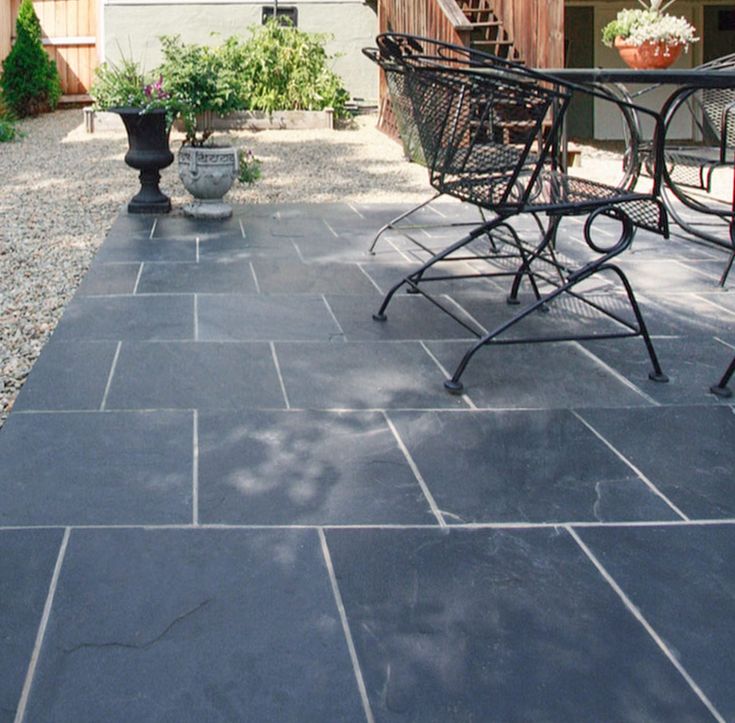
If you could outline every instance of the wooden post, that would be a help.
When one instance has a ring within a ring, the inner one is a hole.
[[[0,61],[6,57],[10,51],[11,47],[12,25],[12,18],[11,3],[6,0],[0,1]]]

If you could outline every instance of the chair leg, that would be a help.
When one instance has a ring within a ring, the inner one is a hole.
[[[616,273],[621,280],[625,289],[638,326],[637,334],[643,337],[653,368],[649,375],[650,379],[657,382],[667,382],[668,378],[663,372],[631,286],[625,274],[614,264],[602,263],[590,265],[571,275],[565,284],[535,302],[507,322],[498,327],[478,340],[464,355],[457,367],[452,377],[444,382],[444,386],[450,393],[457,394],[463,392],[463,385],[460,379],[472,357],[482,347],[491,343],[493,339],[497,337],[519,322],[563,293],[570,291],[574,286],[596,274],[609,269]],[[543,339],[530,340],[530,342],[543,342]]]
[[[710,387],[710,391],[717,396],[724,398],[728,398],[732,396],[732,390],[727,386],[731,378],[735,372],[735,357],[734,357],[721,379],[717,384]]]
[[[560,216],[555,216],[550,219],[549,225],[545,232],[541,242],[537,248],[528,256],[520,246],[519,249],[522,259],[522,263],[514,277],[507,302],[516,306],[519,302],[517,297],[524,274],[528,274],[530,282],[532,286],[534,294],[538,301],[541,297],[533,274],[530,270],[531,263],[539,257],[547,247],[553,247],[553,241],[556,237],[557,230],[561,220]]]
[[[443,194],[436,192],[432,197],[421,203],[415,206],[391,220],[381,227],[375,236],[368,250],[369,254],[374,255],[374,250],[380,237],[387,231],[392,229],[401,221],[420,210],[434,201]]]
[[[425,271],[438,262],[443,260],[453,253],[479,237],[492,231],[495,227],[504,222],[503,218],[499,217],[477,227],[462,238],[436,254],[410,274],[399,281],[388,291],[377,313],[373,314],[373,319],[377,321],[383,321],[387,319],[385,312],[394,294],[403,286],[407,284],[413,287],[420,281]]]

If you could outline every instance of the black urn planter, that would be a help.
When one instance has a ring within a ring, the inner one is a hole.
[[[139,171],[140,191],[128,202],[128,212],[133,214],[154,213],[168,213],[171,209],[171,200],[159,188],[161,170],[169,166],[175,158],[169,147],[169,136],[170,128],[167,128],[165,110],[153,110],[142,114],[138,108],[112,108],[111,111],[120,115],[127,131],[129,147],[124,159],[126,164]]]

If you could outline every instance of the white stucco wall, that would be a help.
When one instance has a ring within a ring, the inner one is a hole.
[[[194,2],[187,0],[104,0],[102,29],[103,41],[103,58],[115,61],[121,54],[139,61],[147,68],[155,67],[160,61],[158,35],[179,34],[185,41],[215,44],[232,35],[249,37],[248,26],[260,25],[262,8],[273,4],[262,0],[201,0]],[[377,29],[377,17],[374,5],[361,0],[300,0],[293,2],[279,2],[280,7],[298,7],[298,27],[304,31],[330,33],[335,38],[327,44],[327,53],[341,55],[334,62],[333,68],[343,79],[348,90],[354,97],[376,102],[378,94],[378,73],[376,67],[360,53],[362,47],[373,45]]]

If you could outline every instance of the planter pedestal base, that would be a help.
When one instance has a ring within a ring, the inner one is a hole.
[[[185,215],[196,218],[216,220],[230,218],[233,212],[230,205],[219,200],[197,200],[191,203],[186,204],[183,208]]]
[[[159,171],[144,171],[140,172],[139,177],[141,188],[139,192],[129,201],[127,208],[129,214],[144,214],[169,213],[171,209],[171,203],[170,198],[159,189],[160,175]]]

